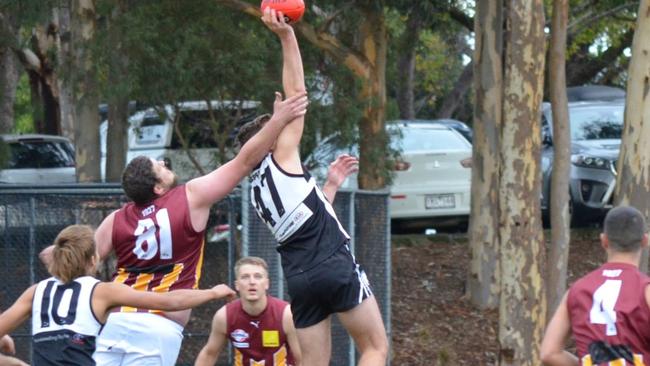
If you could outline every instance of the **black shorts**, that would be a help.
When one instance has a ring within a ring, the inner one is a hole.
[[[327,318],[330,314],[350,310],[372,295],[371,289],[366,275],[362,268],[356,262],[347,245],[342,245],[334,254],[312,269],[287,278],[288,290],[291,300],[291,307],[296,328],[304,328],[314,325]]]

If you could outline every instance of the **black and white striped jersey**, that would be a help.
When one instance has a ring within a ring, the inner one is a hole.
[[[306,172],[302,174],[292,174],[285,171],[274,160],[272,154],[268,154],[266,158],[257,166],[249,176],[250,183],[251,202],[255,208],[259,217],[264,221],[273,234],[279,244],[278,250],[282,255],[282,263],[286,276],[302,271],[308,270],[330,256],[338,248],[348,240],[349,236],[340,223],[332,207],[316,184],[315,179]]]
[[[53,277],[39,282],[35,291],[32,307],[32,329],[33,357],[32,364],[36,366],[45,365],[96,365],[91,356],[95,349],[95,339],[101,329],[102,325],[97,319],[92,309],[91,300],[94,289],[99,280],[89,276],[84,276],[65,284]]]

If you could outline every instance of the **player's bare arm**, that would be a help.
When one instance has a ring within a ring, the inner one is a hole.
[[[95,289],[93,296],[93,309],[101,322],[105,322],[108,315],[108,310],[116,306],[128,306],[140,308],[156,309],[166,311],[178,311],[192,308],[212,300],[234,297],[236,293],[226,285],[220,284],[210,289],[198,290],[181,289],[168,292],[160,293],[145,291],[137,291],[126,285],[112,282],[106,283],[99,283]]]
[[[330,203],[333,203],[335,198],[336,193],[347,177],[351,174],[358,171],[358,159],[355,157],[347,154],[343,154],[338,156],[336,160],[331,163],[328,169],[328,174],[327,179],[322,188],[323,193]]]
[[[3,336],[9,333],[19,326],[31,316],[32,304],[33,299],[36,287],[36,285],[34,285],[29,288],[17,299],[15,303],[0,315],[0,336]]]
[[[221,352],[227,341],[227,321],[226,306],[222,306],[213,317],[209,339],[198,355],[194,365],[197,366],[213,366],[216,362]]]
[[[579,364],[577,357],[565,350],[566,343],[571,333],[571,325],[567,303],[567,295],[566,292],[563,298],[552,318],[546,330],[542,343],[540,351],[541,358],[545,366],[578,366]]]
[[[262,20],[267,27],[277,35],[281,42],[283,57],[283,66],[282,77],[285,94],[289,96],[306,91],[305,87],[303,65],[297,40],[293,28],[285,22],[284,16],[281,12],[277,13],[274,9],[267,7],[262,18]],[[285,128],[280,135],[273,153],[275,159],[282,168],[290,173],[300,174],[303,172],[299,153],[299,148],[304,126],[304,115],[294,121]]]
[[[296,330],[294,325],[293,318],[290,306],[286,306],[283,313],[283,329],[286,335],[288,344],[295,362],[295,366],[298,366],[302,364],[302,354],[299,342],[298,341]]]
[[[94,237],[98,253],[101,260],[105,259],[111,252],[113,248],[112,245],[112,235],[114,218],[117,211],[114,211],[106,217],[95,231]]]
[[[305,114],[308,103],[306,93],[300,93],[283,100],[281,94],[276,92],[273,115],[260,131],[244,144],[237,156],[230,161],[208,174],[191,180],[187,184],[187,192],[194,229],[201,230],[205,228],[210,206],[223,198],[233,190],[236,186],[266,155],[287,123]]]

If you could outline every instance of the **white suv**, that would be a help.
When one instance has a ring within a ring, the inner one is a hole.
[[[1,135],[2,140],[8,145],[9,156],[5,166],[0,168],[0,183],[37,184],[72,183],[76,182],[75,159],[75,154],[73,146],[67,138],[53,135],[33,134],[22,134],[20,135]]]

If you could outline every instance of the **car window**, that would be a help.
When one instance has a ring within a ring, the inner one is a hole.
[[[467,142],[462,137],[450,130],[446,129],[410,128],[401,128],[401,136],[397,136],[392,139],[392,148],[398,151],[407,152],[426,152],[452,150],[466,150],[469,148]]]
[[[579,108],[570,110],[570,119],[572,140],[618,139],[620,139],[622,135],[624,110],[622,106],[618,107]]]
[[[74,151],[72,147],[69,143],[61,141],[27,140],[21,140],[21,141],[9,143],[10,153],[10,157],[7,167],[9,169],[45,168],[74,167]]]

